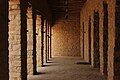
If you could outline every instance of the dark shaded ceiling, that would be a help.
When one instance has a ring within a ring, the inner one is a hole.
[[[55,19],[62,17],[66,17],[65,18],[69,17],[69,15],[73,15],[74,17],[74,14],[79,14],[82,7],[86,1],[87,0],[48,0],[48,3],[51,8],[54,20]]]
[[[36,11],[37,11],[42,15],[49,17],[51,16],[51,10],[49,6],[48,7],[48,3],[47,0],[30,0],[30,4],[31,2],[33,6]],[[49,13],[49,14],[48,15],[48,13]]]
[[[61,18],[65,18],[64,19],[68,17],[74,17],[75,16],[79,17],[81,8],[82,8],[84,4],[87,0],[30,0],[33,5],[35,9],[41,12],[41,14],[46,15],[49,17],[51,17],[52,14],[52,18],[54,21]],[[50,16],[49,14],[50,12]]]

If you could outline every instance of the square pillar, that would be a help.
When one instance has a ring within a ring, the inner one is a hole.
[[[28,75],[32,75],[33,73],[33,26],[32,13],[32,7],[28,7],[27,12],[27,32],[28,30],[27,35],[27,47],[28,45],[27,50],[27,67],[28,73],[27,71]]]
[[[27,80],[27,34],[26,36],[27,32],[26,27],[27,26],[26,15],[26,7],[25,7],[26,5],[25,0],[23,0],[25,1],[21,0],[21,3],[20,0],[10,0],[9,3],[9,21],[10,19],[9,26],[9,80]]]
[[[37,70],[38,72],[38,68],[41,67],[42,67],[41,53],[41,16],[39,15],[37,15],[36,20],[36,49],[37,53],[36,51],[37,59]]]
[[[43,62],[46,63],[47,61],[47,44],[46,46],[47,42],[47,37],[46,39],[47,33],[46,35],[47,30],[46,25],[47,27],[47,21],[45,19],[44,24],[44,55]]]
[[[43,67],[43,63],[44,53],[44,19],[45,18],[41,17],[41,57],[42,65]]]

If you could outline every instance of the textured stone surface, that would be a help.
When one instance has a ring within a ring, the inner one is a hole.
[[[54,26],[52,28],[52,50],[53,56],[77,56],[81,56],[80,53],[80,17],[78,16],[80,16],[79,12],[80,14],[80,9],[82,5],[85,0],[68,0],[68,1],[65,6],[64,2],[65,4],[65,1],[63,0],[57,1],[57,2],[53,0],[55,2],[52,2],[52,0],[51,1],[53,5],[51,5],[53,9],[54,13],[52,14],[54,15],[53,18],[55,19]]]
[[[37,71],[39,66],[40,68],[42,65],[42,60],[41,56],[42,58],[41,51],[41,15],[37,15],[36,22],[36,33],[39,35],[36,35],[36,46],[37,60]]]
[[[21,25],[20,13],[20,9],[19,2],[17,3],[18,2],[14,2],[10,1],[9,4],[9,21],[10,19],[9,26],[9,80],[21,80],[21,51],[20,36],[20,31],[21,27],[20,23]]]
[[[32,7],[31,7],[27,9],[27,31],[28,29],[27,36],[27,47],[28,45],[27,50],[27,65],[28,75],[32,75],[33,73],[33,26],[32,13]]]
[[[88,42],[88,20],[90,15],[91,17],[92,25],[91,30],[92,34],[91,32],[91,47],[92,51],[91,49],[92,65],[94,64],[93,58],[94,60],[93,53],[94,55],[93,51],[94,53],[93,40],[94,42],[93,37],[93,33],[94,29],[93,22],[94,19],[93,18],[94,14],[93,16],[94,9],[95,11],[99,11],[100,20],[99,27],[100,25],[99,31],[100,41],[99,39],[100,46],[100,50],[99,48],[100,54],[100,70],[103,74],[103,21],[104,17],[103,6],[103,1],[107,1],[106,2],[108,5],[108,78],[109,76],[108,80],[113,80],[113,69],[114,71],[113,64],[114,60],[113,59],[114,52],[115,40],[115,13],[114,15],[115,11],[115,0],[99,0],[101,1],[95,0],[88,0],[82,9],[81,14],[80,18],[81,17],[80,21],[85,23],[85,33],[84,35],[85,39],[84,44],[85,42],[84,48],[85,56],[85,60],[88,61],[89,59],[89,53],[88,55],[89,50],[88,45],[89,47],[87,40]],[[82,40],[83,36],[82,35],[82,31],[81,33],[81,45],[83,42]],[[83,53],[82,49],[83,50],[82,44],[81,46],[81,54]],[[82,22],[81,24],[81,30],[82,30]]]
[[[39,79],[46,80],[105,80],[103,76],[102,77],[98,69],[94,69],[89,65],[75,64],[78,62],[83,62],[83,60],[78,57],[55,57],[50,60],[52,61],[48,61],[50,62],[46,64],[46,67],[39,68],[39,72],[40,74],[38,75],[30,76],[29,75],[28,80],[41,80]]]
[[[44,52],[43,56],[44,54],[43,63],[45,63],[47,62],[47,21],[45,19],[44,24]]]
[[[65,20],[64,18],[62,21],[62,19],[56,22],[54,26],[52,28],[52,52],[53,56],[80,56],[80,33],[79,20],[78,16],[73,16],[76,17],[70,20],[69,19],[69,18]],[[74,15],[72,15],[67,16],[70,17]]]

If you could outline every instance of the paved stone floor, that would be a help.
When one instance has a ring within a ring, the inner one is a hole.
[[[79,58],[67,57],[56,57],[52,58],[46,65],[45,63],[45,67],[39,68],[38,72],[40,73],[37,75],[32,76],[28,76],[28,80],[106,80],[102,78],[104,77],[100,75],[102,74],[100,74],[98,69],[96,69],[92,68],[89,64],[77,64],[75,63],[83,61]]]

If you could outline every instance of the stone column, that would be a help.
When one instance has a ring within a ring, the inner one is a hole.
[[[47,52],[46,53],[47,48],[46,45],[47,47],[46,43],[47,44],[46,40],[47,40],[46,36],[47,34],[46,33],[47,29],[46,31],[47,27],[46,29],[47,23],[46,25],[47,21],[45,19],[44,24],[44,57],[43,61],[45,64],[47,60],[46,56]]]
[[[39,68],[40,67],[42,66],[41,55],[41,16],[39,15],[37,15],[36,22],[36,49],[37,53],[36,51],[37,55],[37,72]]]
[[[44,55],[43,57],[44,53],[44,20],[42,16],[41,18],[41,55],[42,67],[43,65],[43,61]]]
[[[8,70],[9,72],[8,67],[8,0],[0,0],[0,80],[8,80],[9,76],[9,73]]]
[[[27,35],[27,47],[28,45],[27,50],[27,65],[28,75],[32,75],[33,73],[33,54],[32,56],[33,52],[33,26],[32,13],[32,7],[28,7],[27,12],[27,32],[28,30]]]
[[[51,57],[51,29],[50,25],[47,26],[49,27],[48,30],[49,28],[48,33],[48,50],[49,48],[48,53],[48,59],[52,58]]]
[[[47,26],[47,60],[49,60],[49,51],[50,53],[49,49],[50,51],[49,46],[49,29],[50,31],[49,27],[49,23]]]
[[[50,25],[50,58],[52,58],[52,27]]]
[[[24,1],[22,0],[21,1],[20,3],[20,0],[10,0],[9,3],[9,21],[10,19],[9,26],[9,80],[27,80],[27,55],[26,57],[27,51],[27,46],[26,41],[27,43],[26,36],[26,23],[27,25],[26,16],[26,10],[25,6],[27,6],[23,3],[26,1],[24,0]]]
[[[9,26],[9,75],[10,79],[8,80],[21,80],[21,51],[20,36],[20,27],[21,29],[20,21],[21,23],[20,14],[20,1],[18,0],[16,1],[10,1],[9,4],[9,21],[10,19]]]
[[[48,22],[46,25],[46,63],[48,59]]]

